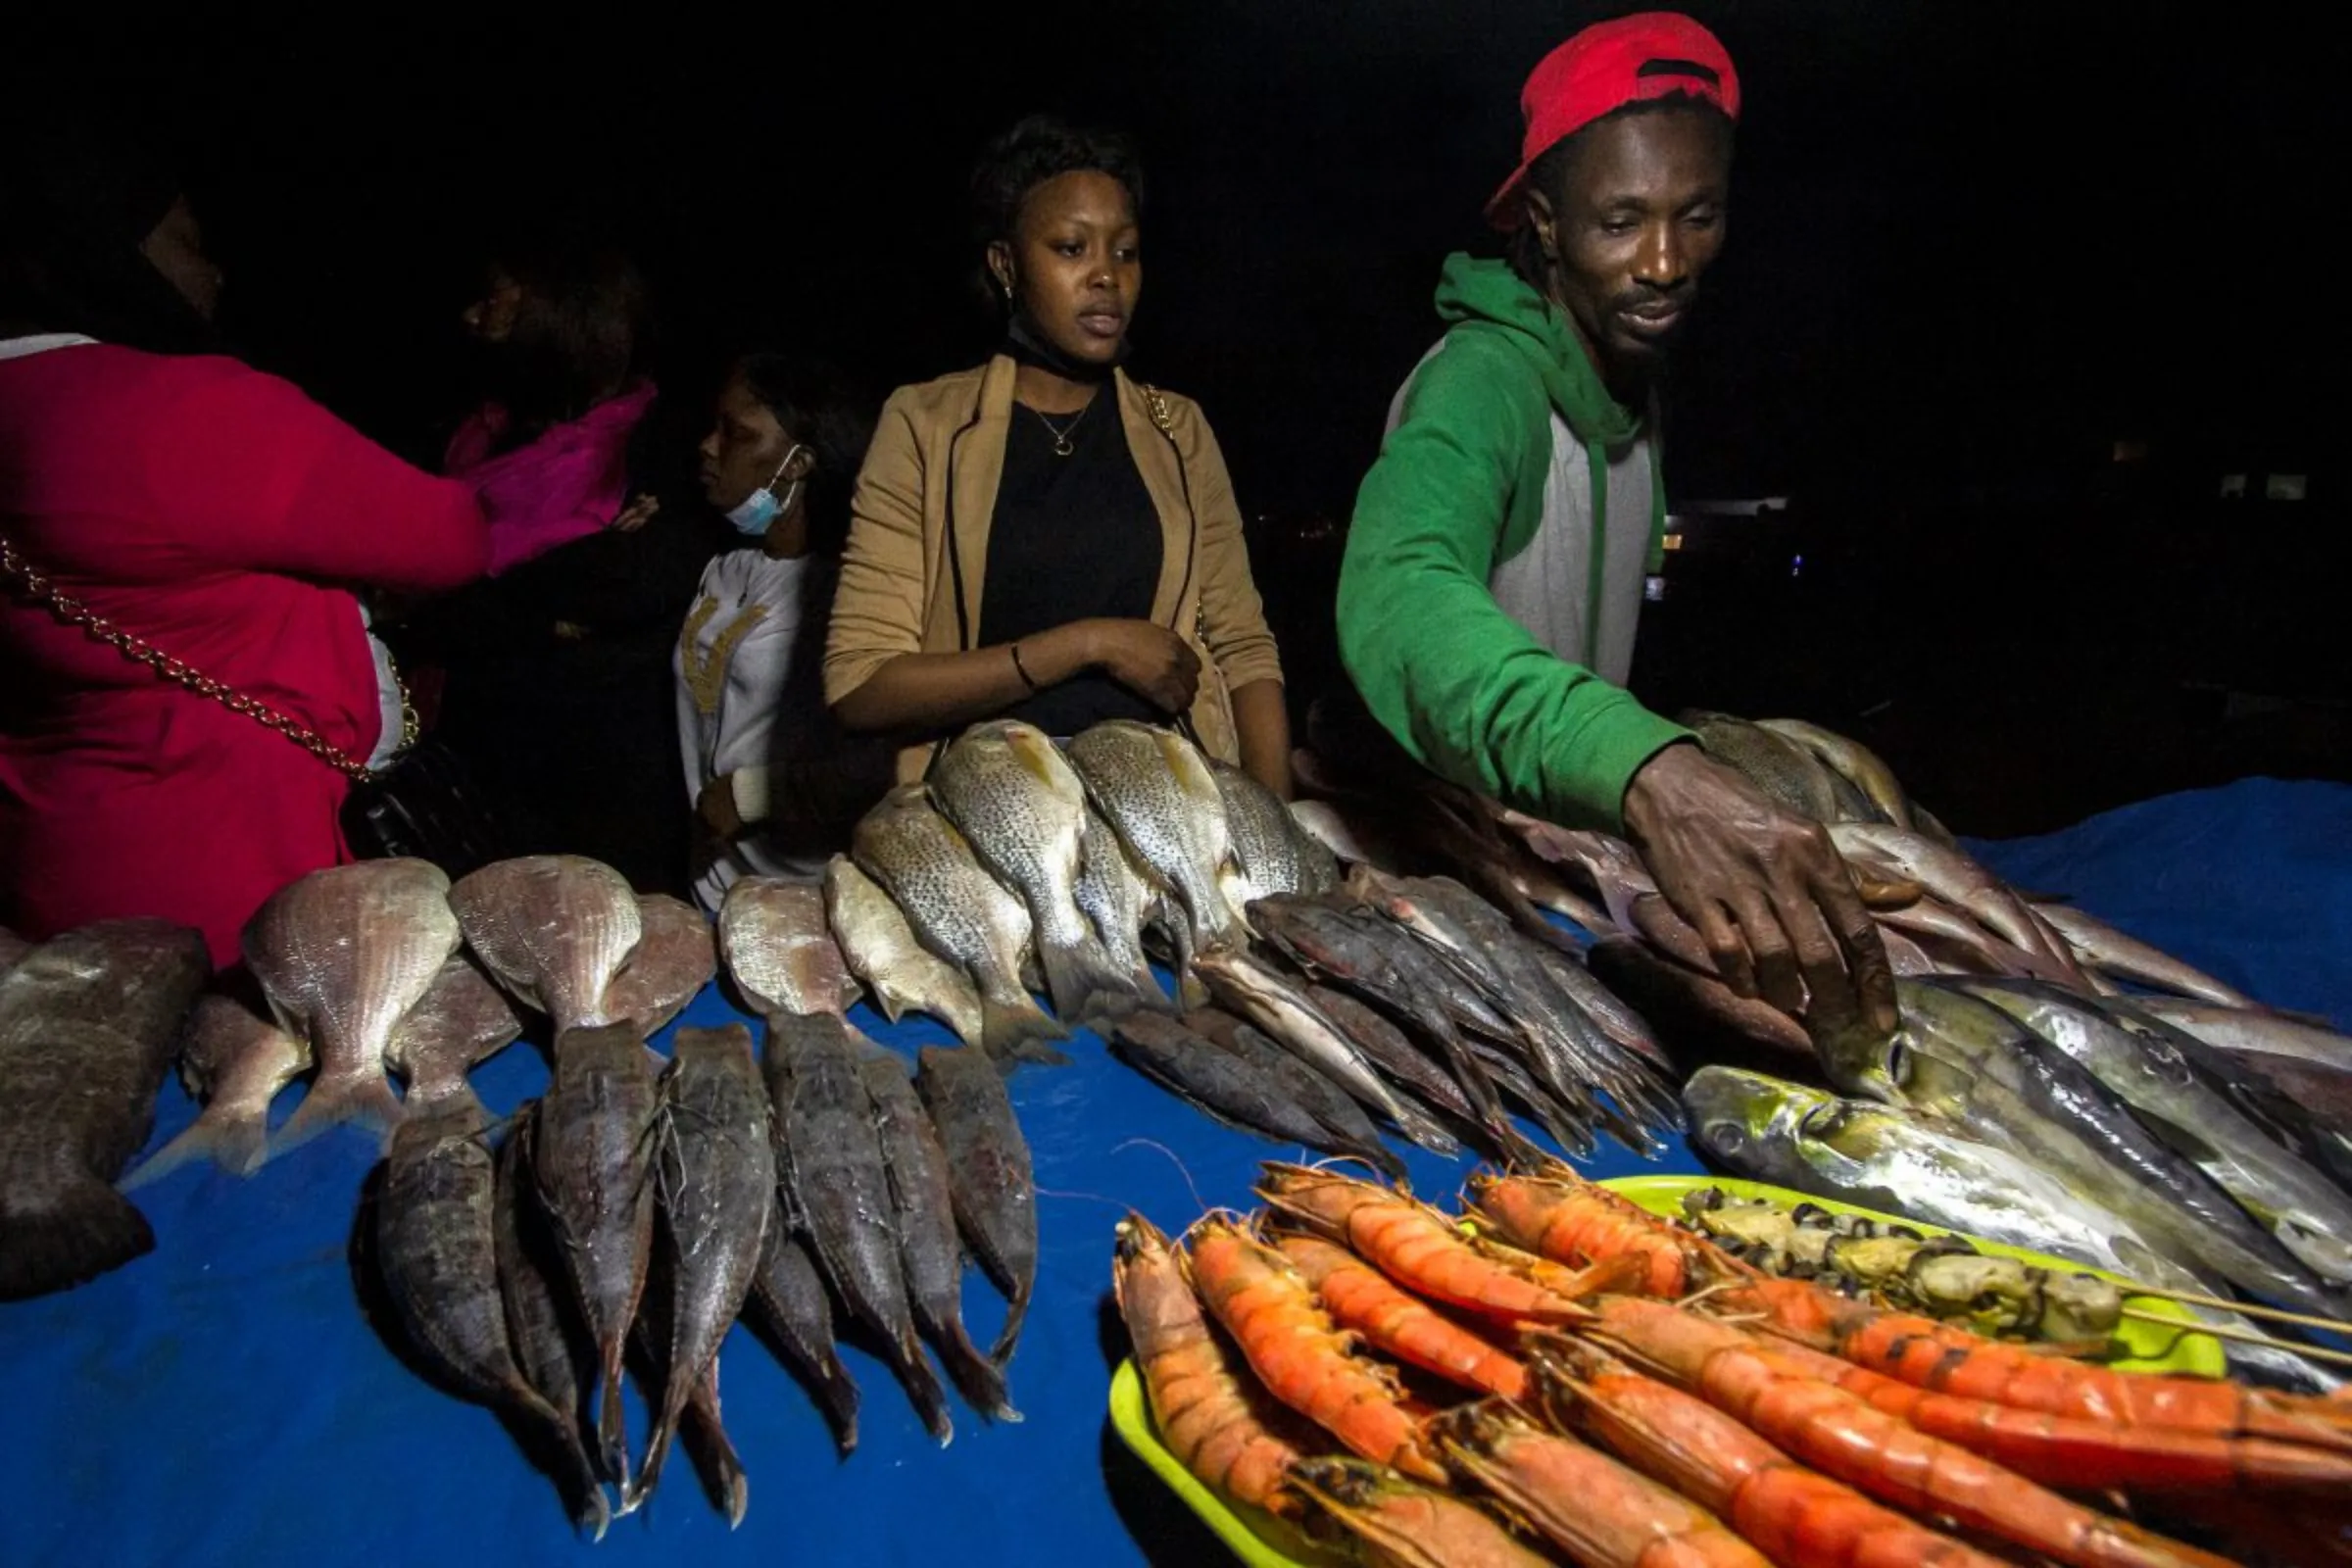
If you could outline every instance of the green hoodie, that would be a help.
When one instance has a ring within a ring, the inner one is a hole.
[[[1662,747],[1690,736],[1589,668],[1556,657],[1499,607],[1489,585],[1496,566],[1526,549],[1542,524],[1553,451],[1553,410],[1586,448],[1592,477],[1592,606],[1598,610],[1602,546],[1608,527],[1647,526],[1652,571],[1663,545],[1663,488],[1654,485],[1652,516],[1638,520],[1606,516],[1606,454],[1640,437],[1642,420],[1610,397],[1565,316],[1500,262],[1449,257],[1436,297],[1446,338],[1408,383],[1399,417],[1358,495],[1339,588],[1337,628],[1344,661],[1372,714],[1411,755],[1442,776],[1549,819],[1621,830],[1623,794],[1634,773]]]

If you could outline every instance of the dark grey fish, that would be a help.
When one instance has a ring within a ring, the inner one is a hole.
[[[956,1227],[946,1154],[901,1058],[878,1048],[868,1052],[860,1065],[887,1161],[903,1266],[909,1300],[918,1328],[936,1348],[967,1399],[993,1420],[1020,1421],[1021,1415],[1011,1403],[1003,1371],[973,1345],[961,1317],[960,1295],[964,1251]]]
[[[829,1296],[817,1267],[780,1205],[766,1232],[766,1242],[751,1299],[752,1311],[788,1361],[804,1375],[823,1406],[844,1456],[856,1449],[859,1393],[835,1346]]]
[[[448,958],[422,996],[395,1025],[384,1058],[407,1079],[412,1095],[434,1097],[458,1087],[472,1067],[494,1056],[520,1036],[525,1020],[513,1000],[499,988],[469,956],[461,951]]]
[[[1264,1079],[1280,1100],[1304,1111],[1325,1132],[1324,1142],[1305,1137],[1292,1140],[1365,1159],[1398,1182],[1407,1179],[1403,1164],[1385,1144],[1365,1108],[1338,1084],[1248,1023],[1220,1009],[1198,1009],[1182,1017],[1182,1026],[1233,1057]]]
[[[753,1286],[774,1205],[776,1179],[769,1106],[746,1026],[736,1022],[719,1029],[680,1029],[673,1039],[671,1063],[661,1083],[662,1153],[658,1179],[660,1227],[667,1289],[661,1319],[667,1332],[659,1348],[664,1382],[662,1403],[655,1418],[642,1471],[624,1502],[624,1513],[641,1504],[657,1489],[672,1435],[696,1389],[703,1385]]]
[[[769,1020],[770,1084],[793,1190],[807,1233],[845,1305],[883,1340],[895,1370],[930,1431],[944,1446],[954,1436],[948,1405],[916,1333],[901,1260],[887,1161],[858,1063],[866,1043],[838,1014],[778,1014]]]
[[[227,996],[210,995],[200,998],[185,1021],[180,1052],[180,1075],[189,1092],[203,1102],[204,1110],[191,1125],[141,1163],[119,1186],[127,1194],[198,1158],[209,1158],[235,1175],[250,1176],[268,1159],[268,1115],[276,1094],[313,1063],[310,1047]]]
[[[27,953],[0,982],[0,1299],[20,1298],[64,1289],[128,1262],[152,1249],[155,1239],[144,1216],[111,1185],[152,1130],[155,1102],[182,1022],[211,971],[201,934],[160,919],[104,920],[56,937]]]
[[[568,1280],[598,1350],[602,1401],[594,1424],[607,1474],[625,1487],[629,1472],[620,1386],[629,1332],[644,1293],[653,1238],[653,1165],[657,1094],[652,1058],[631,1023],[566,1030],[557,1037],[551,1080],[537,1111],[531,1152],[537,1189],[559,1244]]]
[[[1240,1131],[1335,1154],[1350,1154],[1379,1161],[1385,1169],[1401,1174],[1401,1165],[1374,1135],[1361,1145],[1329,1127],[1293,1097],[1287,1085],[1258,1054],[1228,1050],[1174,1019],[1157,1015],[1120,1020],[1111,1042],[1123,1059],[1178,1096]],[[1301,1073],[1310,1070],[1258,1035],[1263,1048]]]
[[[1306,998],[1381,1071],[1436,1108],[1474,1123],[1478,1114],[1459,1085],[1435,1058],[1415,1045],[1394,1021],[1352,995],[1317,983],[1305,987]]]
[[[1575,1108],[1534,1078],[1519,1056],[1507,1050],[1471,1036],[1466,1043],[1499,1089],[1533,1118],[1569,1153],[1587,1158],[1596,1150],[1592,1122],[1576,1114]]]
[[[947,1155],[954,1211],[968,1247],[1009,1301],[1008,1316],[990,1356],[1001,1366],[1008,1362],[1033,1294],[1038,1252],[1035,1190],[1030,1153],[1001,1076],[984,1053],[927,1046],[918,1054],[917,1088]]]
[[[565,1417],[584,1452],[593,1433],[581,1420],[598,1361],[596,1347],[577,1313],[566,1303],[564,1265],[540,1201],[529,1160],[538,1101],[525,1102],[514,1114],[498,1157],[493,1218],[499,1281],[510,1342],[518,1370],[547,1402]]]
[[[575,1522],[591,1526],[601,1538],[609,1519],[605,1500],[571,1416],[549,1402],[521,1374],[509,1335],[498,1266],[495,1166],[487,1142],[488,1116],[468,1088],[414,1102],[394,1134],[376,1212],[376,1266],[414,1346],[445,1379],[472,1398],[513,1411],[546,1435],[564,1461],[565,1483],[576,1498]]]

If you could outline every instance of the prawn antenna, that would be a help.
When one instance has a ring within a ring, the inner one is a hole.
[[[1178,1155],[1165,1145],[1147,1138],[1131,1138],[1114,1147],[1110,1152],[1115,1154],[1134,1147],[1141,1146],[1153,1150],[1165,1156],[1174,1165],[1185,1182],[1197,1205],[1205,1211],[1208,1207],[1189,1169]]]

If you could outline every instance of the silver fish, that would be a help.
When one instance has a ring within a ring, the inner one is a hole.
[[[1067,1060],[1061,1054],[1036,1043],[1063,1037],[1065,1031],[1038,1007],[1021,983],[1021,951],[1028,939],[1030,919],[1022,901],[998,884],[980,864],[960,832],[932,807],[922,785],[896,788],[860,819],[853,834],[853,858],[888,891],[926,949],[969,974],[981,996],[983,1044],[999,1059]]]
[[[828,925],[824,893],[818,886],[763,876],[746,876],[729,887],[717,920],[718,946],[738,989],[760,1013],[843,1013],[859,992]]]
[[[313,872],[270,897],[241,934],[243,956],[284,1029],[311,1042],[319,1074],[275,1140],[280,1151],[298,1146],[340,1121],[353,1120],[382,1131],[397,1122],[402,1110],[385,1074],[387,1054],[397,1022],[425,995],[462,939],[445,873],[422,859],[370,860]]]
[[[643,935],[642,913],[635,893],[617,872],[600,862],[577,856],[538,855],[499,861],[467,875],[449,890],[449,901],[470,946],[489,971],[518,999],[551,1016],[559,1033],[618,1022],[606,1011],[606,994]]]
[[[983,1030],[980,998],[966,974],[925,949],[889,894],[846,856],[836,855],[827,865],[824,884],[825,906],[832,931],[851,972],[863,981],[880,1010],[895,1024],[910,1009],[938,1018],[968,1044],[979,1044]]]
[[[1199,753],[1181,737],[1134,721],[1116,720],[1096,725],[1069,741],[1068,754],[1093,802],[1139,861],[1170,888],[1186,914],[1193,953],[1237,945],[1246,938],[1246,921],[1227,896],[1223,877],[1232,853],[1228,822],[1214,775]]]
[[[200,998],[186,1021],[179,1067],[183,1083],[205,1105],[195,1122],[146,1159],[119,1185],[124,1193],[138,1189],[197,1159],[210,1158],[221,1168],[240,1176],[251,1176],[268,1159],[268,1115],[277,1093],[314,1063],[308,1041],[289,1034],[227,996],[210,995]]]
[[[1138,865],[1108,823],[1090,808],[1081,836],[1081,866],[1075,899],[1116,965],[1131,977],[1136,995],[1148,1004],[1155,1004],[1163,997],[1142,945],[1143,931],[1156,919],[1166,890]]]
[[[1029,911],[1036,953],[1056,1012],[1066,1022],[1124,1010],[1138,1000],[1132,978],[1117,967],[1075,901],[1082,839],[1088,812],[1085,786],[1047,735],[1024,722],[1001,720],[970,727],[945,750],[927,778],[933,803],[961,832],[981,864],[1022,899]]]
[[[2071,906],[2042,901],[2032,906],[2036,915],[2056,931],[2082,964],[2114,978],[2142,983],[2203,1002],[2243,1008],[2258,1006],[2252,998],[2222,981]]]
[[[1328,848],[1298,825],[1284,803],[1262,784],[1239,767],[1213,760],[1209,764],[1225,812],[1235,860],[1224,876],[1229,903],[1245,910],[1257,898],[1284,893],[1318,895],[1339,886],[1337,858]]]

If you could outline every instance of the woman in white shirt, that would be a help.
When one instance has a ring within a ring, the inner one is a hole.
[[[822,701],[821,664],[851,489],[872,431],[873,414],[830,368],[812,360],[756,353],[739,361],[718,400],[714,424],[701,446],[705,496],[746,536],[744,544],[710,563],[685,620],[673,661],[686,785],[705,835],[694,878],[697,900],[713,912],[732,882],[749,873],[814,879],[860,812],[892,782],[890,747],[843,735]]]

